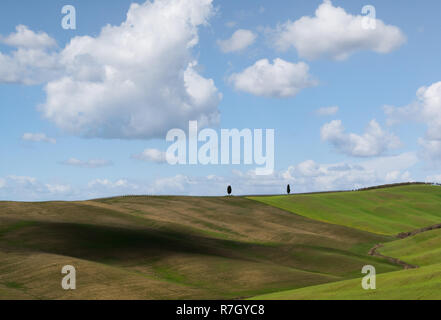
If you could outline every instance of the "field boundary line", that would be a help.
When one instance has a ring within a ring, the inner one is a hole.
[[[419,266],[410,264],[403,261],[397,258],[392,257],[381,254],[377,250],[385,246],[381,243],[376,245],[368,251],[368,255],[383,258],[393,263],[401,266],[405,269],[414,269],[419,268]],[[396,238],[400,240],[415,236],[415,235],[426,232],[438,229],[441,229],[441,223],[437,224],[407,232],[403,232],[398,234]]]

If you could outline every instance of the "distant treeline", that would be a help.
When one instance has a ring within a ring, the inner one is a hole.
[[[402,183],[388,184],[382,185],[369,187],[357,189],[356,191],[364,191],[378,189],[395,187],[413,185],[441,185],[441,184],[437,183],[421,182],[404,182],[406,183]]]

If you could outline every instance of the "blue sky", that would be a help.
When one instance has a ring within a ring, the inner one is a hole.
[[[0,200],[68,200],[127,194],[223,195],[229,183],[235,194],[282,193],[289,182],[294,192],[347,189],[378,184],[411,181],[441,182],[441,99],[440,58],[441,2],[433,0],[422,4],[411,1],[262,1],[158,0],[150,2],[138,1],[139,6],[132,6],[133,1],[76,0],[70,3],[59,1],[4,0],[0,5],[0,115],[2,155],[0,159]],[[217,129],[275,129],[275,170],[271,176],[257,176],[253,173],[254,165],[169,165],[159,157],[170,144],[165,141],[165,133],[174,127],[185,128],[187,121],[207,119],[206,127]],[[76,10],[76,30],[62,29],[62,6],[72,4]],[[375,7],[376,25],[372,31],[362,27],[362,9],[366,4]],[[192,89],[199,96],[196,100],[189,93]],[[192,78],[190,90],[185,79]]]

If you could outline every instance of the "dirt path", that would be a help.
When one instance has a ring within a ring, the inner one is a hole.
[[[409,264],[399,259],[383,255],[377,251],[380,247],[381,248],[385,246],[382,244],[376,244],[374,247],[369,250],[368,255],[373,256],[375,256],[383,258],[395,264],[400,265],[405,269],[414,269],[420,267],[418,266]],[[437,229],[441,229],[441,224],[437,224],[430,226],[426,227],[414,230],[415,231],[405,232],[401,233],[396,236],[399,239],[403,239],[425,232]]]
[[[400,239],[404,239],[408,237],[413,236],[420,233],[429,231],[441,228],[441,223],[439,224],[434,225],[427,227],[418,229],[410,232],[406,232],[398,234],[397,237]]]
[[[418,266],[409,264],[399,259],[383,255],[376,250],[384,246],[383,244],[377,244],[367,253],[371,256],[375,256],[383,258],[393,263],[401,266],[405,269],[413,269],[418,268]]]

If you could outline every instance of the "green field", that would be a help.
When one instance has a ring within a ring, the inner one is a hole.
[[[284,196],[251,197],[251,199],[316,220],[350,227],[375,233],[387,235],[393,235],[436,224],[441,222],[441,187],[428,185],[409,185],[363,191],[330,193],[311,194]]]
[[[360,289],[361,280],[350,280],[286,291],[255,297],[252,299],[275,300],[287,300],[342,299],[358,299],[362,300],[377,299],[401,299],[405,300],[426,299],[432,299],[441,300],[441,229],[438,229],[418,234],[413,237],[386,243],[384,248],[379,249],[382,254],[400,259],[409,263],[420,266],[418,269],[407,270],[382,274],[377,277],[377,289],[369,291]]]
[[[423,185],[410,186],[344,193],[264,197],[122,197],[79,202],[56,202],[32,203],[0,202],[0,299],[208,299],[275,298],[292,299],[361,298],[440,298],[440,230],[427,232],[402,240],[396,240],[395,233],[409,231],[441,222],[441,188]],[[375,266],[379,275],[376,292],[366,292],[360,288],[361,268],[369,264]],[[422,266],[418,269],[402,271],[401,267],[381,258],[369,256],[368,251],[377,243],[385,244],[380,253]],[[77,291],[64,291],[61,287],[61,270],[64,265],[74,265],[77,270]]]
[[[387,243],[384,247],[379,250],[379,252],[387,256],[395,257],[407,262],[408,263],[420,266],[424,266],[441,263],[441,229],[438,229],[418,234],[412,237]]]
[[[422,185],[411,185],[357,192],[303,195],[298,196],[260,197],[255,199],[305,216],[374,232],[390,234],[413,230],[440,223],[441,219],[437,218],[437,211],[441,213],[441,187]],[[377,275],[377,290],[362,290],[361,285],[361,279],[340,281],[327,284],[279,292],[258,296],[252,299],[315,300],[329,299],[441,299],[441,228],[417,234],[404,239],[400,239],[385,243],[383,247],[378,250],[383,255],[396,258],[420,267],[417,269],[398,271]],[[326,208],[315,214],[312,208],[321,207]]]
[[[441,300],[441,264],[436,264],[416,269],[400,271],[383,274],[377,276],[376,290],[363,290],[361,287],[361,279],[353,280],[343,281],[322,285],[287,291],[254,297],[253,299],[260,300],[391,300],[423,300]]]

